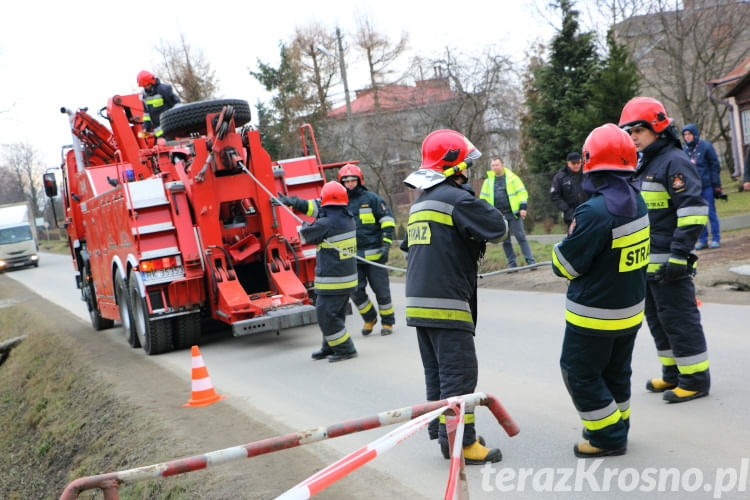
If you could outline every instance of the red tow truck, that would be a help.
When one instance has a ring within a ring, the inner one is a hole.
[[[61,168],[66,230],[77,282],[95,330],[110,328],[119,320],[128,343],[155,355],[199,343],[202,316],[230,324],[234,336],[239,336],[300,326],[316,322],[313,293],[315,246],[301,244],[297,232],[298,220],[271,200],[277,193],[317,199],[325,182],[324,169],[345,163],[322,165],[311,126],[305,124],[300,131],[301,150],[315,153],[273,162],[261,145],[260,132],[244,125],[250,121],[250,108],[245,100],[223,99],[181,104],[161,114],[161,123],[165,137],[157,140],[143,129],[143,107],[139,94],[113,96],[99,113],[108,127],[82,109],[75,112],[62,108],[69,118],[74,145],[66,148]],[[48,197],[58,192],[54,171],[43,176]]]

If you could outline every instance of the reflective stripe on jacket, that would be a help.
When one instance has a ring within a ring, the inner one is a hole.
[[[630,218],[609,214],[603,194],[595,194],[592,198],[578,207],[575,213],[575,225],[572,233],[553,248],[553,270],[557,275],[570,278],[566,302],[566,321],[571,328],[583,334],[618,334],[635,332],[641,325],[644,313],[646,290],[646,270],[649,260],[650,229],[646,203],[639,197],[636,217]]]
[[[506,189],[512,212],[517,219],[521,209],[525,210],[528,198],[528,193],[521,179],[509,169],[505,167],[503,179],[506,183]],[[480,193],[480,198],[486,200],[490,205],[495,206],[494,193],[494,183],[497,177],[494,171],[491,170],[487,172],[487,176],[482,185]]]
[[[144,126],[149,130],[155,130],[160,124],[160,117],[163,112],[171,108],[176,104],[180,102],[179,98],[175,95],[170,85],[162,83],[157,79],[155,84],[149,92],[144,89],[142,96],[144,108]]]
[[[339,248],[350,254],[356,254],[356,233],[353,219],[345,207],[329,207],[321,208],[321,217],[315,220],[312,224],[303,226],[300,230],[300,235],[304,242],[318,244],[315,271],[315,289],[318,294],[349,294],[357,287],[358,279],[356,261],[352,256],[339,252]]]
[[[500,212],[485,202],[474,197],[451,180],[447,180],[422,192],[410,209],[408,225],[408,252],[406,286],[407,308],[407,325],[475,331],[470,300],[476,288],[477,261],[484,241],[499,241],[507,230],[505,219]]]
[[[357,234],[357,244],[358,254],[369,260],[377,260],[381,258],[383,246],[392,244],[395,230],[395,220],[391,211],[380,196],[368,190],[363,186],[359,185],[354,189],[348,192],[349,200],[348,207],[355,219]]]
[[[638,175],[641,181],[641,194],[647,205],[650,219],[651,252],[655,254],[675,254],[685,257],[691,252],[708,219],[708,207],[701,195],[701,182],[695,166],[688,159],[684,152],[669,138],[659,138],[644,150],[639,167]],[[657,269],[650,265],[650,271]],[[652,264],[656,263],[652,258]]]

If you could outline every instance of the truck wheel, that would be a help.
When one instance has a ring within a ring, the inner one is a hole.
[[[200,313],[190,314],[191,315],[180,316],[174,319],[173,330],[173,336],[174,346],[177,350],[189,348],[194,345],[198,345],[201,329],[201,322]]]
[[[115,283],[116,298],[120,314],[122,330],[126,340],[131,347],[137,348],[141,346],[134,327],[132,319],[130,299],[126,282],[121,276],[119,272],[116,272]]]
[[[251,120],[250,106],[247,101],[238,99],[216,99],[176,105],[160,115],[160,127],[165,135],[173,137],[183,137],[192,133],[206,135],[206,118],[208,114],[221,112],[224,106],[231,105],[234,109],[234,116],[235,126],[239,128]]]
[[[136,331],[137,338],[144,350],[149,355],[160,354],[171,350],[172,344],[172,324],[170,320],[154,320],[150,319],[147,304],[145,298],[141,297],[137,284],[137,280],[131,271],[128,287],[131,301],[132,323]]]
[[[100,331],[114,327],[114,320],[102,317],[100,310],[98,308],[95,289],[93,281],[89,281],[86,285],[87,289],[86,298],[86,302],[89,313],[92,326],[96,331]],[[90,270],[87,274],[90,276]]]

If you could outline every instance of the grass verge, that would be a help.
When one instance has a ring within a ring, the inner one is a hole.
[[[0,471],[0,498],[11,500],[35,498],[58,498],[68,483],[76,478],[131,468],[154,462],[170,460],[161,450],[171,449],[169,434],[162,430],[158,422],[138,420],[137,408],[124,399],[116,398],[110,386],[95,374],[95,370],[82,359],[75,343],[54,318],[40,315],[40,298],[14,295],[10,279],[0,279],[0,341],[24,334],[28,337],[11,352],[10,356],[0,367]],[[195,498],[196,487],[194,479],[185,476],[161,481],[146,481],[120,489],[120,499],[172,499]],[[79,498],[101,498],[101,492],[83,492]]]

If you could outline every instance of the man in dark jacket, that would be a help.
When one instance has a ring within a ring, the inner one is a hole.
[[[337,182],[329,182],[323,188],[320,215],[312,224],[305,222],[299,232],[304,243],[318,244],[315,271],[316,310],[318,323],[323,335],[323,342],[320,350],[312,353],[312,359],[317,360],[328,358],[329,363],[356,357],[357,352],[345,324],[346,308],[350,295],[357,285],[357,276],[355,258],[338,250],[343,250],[351,254],[356,254],[356,240],[355,225],[351,214],[346,207],[348,203],[346,189]]]
[[[163,135],[160,125],[160,117],[163,112],[171,108],[176,104],[180,102],[179,98],[175,95],[170,85],[163,83],[151,73],[145,70],[138,73],[137,78],[137,84],[145,90],[142,97],[144,105],[144,128],[146,131],[153,132],[157,138]]]
[[[588,195],[584,191],[582,187],[581,158],[579,152],[573,152],[567,155],[566,165],[559,170],[554,176],[552,182],[550,190],[550,198],[563,214],[563,219],[566,226],[569,227],[572,221],[576,207],[588,199]]]
[[[711,234],[711,241],[710,248],[720,248],[720,227],[715,206],[715,199],[723,196],[720,177],[720,162],[713,145],[707,140],[700,139],[698,128],[693,124],[689,124],[682,128],[682,134],[684,141],[683,149],[692,163],[696,166],[702,185],[702,196],[708,205]],[[708,224],[703,230],[696,245],[696,251],[708,247]]]
[[[621,455],[625,453],[629,428],[631,360],[636,334],[642,323],[646,290],[646,270],[649,246],[649,223],[648,210],[639,190],[639,182],[632,179],[637,163],[636,150],[628,135],[612,123],[593,130],[584,143],[584,189],[593,196],[577,208],[570,233],[553,251],[553,272],[569,279],[566,306],[566,327],[560,363],[565,384],[583,423],[586,440],[574,446],[574,454],[579,458]]]
[[[649,391],[663,393],[663,400],[672,403],[684,402],[708,395],[710,387],[709,363],[706,342],[697,305],[692,278],[697,257],[692,251],[708,217],[708,208],[701,195],[701,182],[695,167],[682,150],[678,135],[663,105],[656,99],[637,97],[630,100],[622,110],[619,126],[628,131],[638,151],[642,153],[637,175],[641,182],[641,194],[648,207],[650,223],[650,251],[645,314],[662,366],[662,377],[649,380],[645,386]]]
[[[498,241],[508,231],[505,219],[498,210],[461,187],[467,180],[461,172],[481,155],[461,133],[450,130],[438,130],[428,135],[423,142],[421,167],[404,181],[406,185],[423,191],[410,208],[407,235],[400,248],[408,250],[406,285],[406,325],[416,327],[419,347],[425,374],[427,399],[432,401],[474,392],[477,383],[478,367],[474,343],[475,319],[471,305],[476,291],[477,263],[486,241]],[[482,464],[502,460],[501,450],[486,448],[476,434],[473,411],[466,414],[463,442],[463,452],[467,464]],[[449,445],[445,426],[441,417],[440,424],[434,420],[427,429],[431,439],[439,439],[443,455],[449,459]]]

